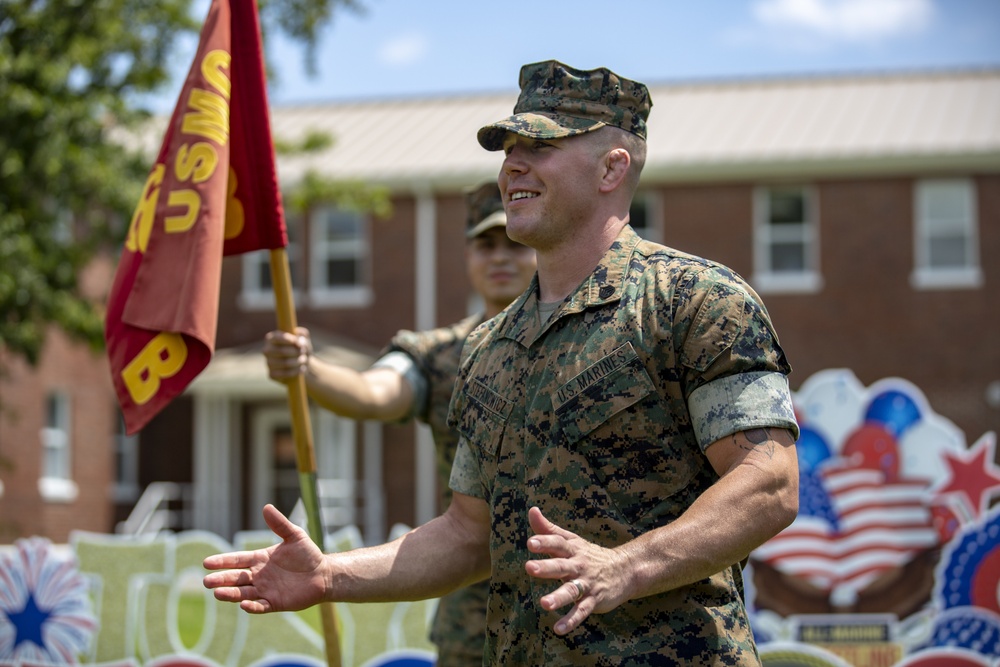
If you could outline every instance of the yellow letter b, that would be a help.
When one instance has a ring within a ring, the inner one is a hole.
[[[132,399],[138,405],[143,405],[153,398],[159,389],[161,378],[169,378],[181,370],[187,358],[187,348],[180,333],[162,332],[152,339],[134,359],[122,370],[121,375]]]

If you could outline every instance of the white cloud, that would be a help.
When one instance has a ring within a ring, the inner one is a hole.
[[[392,38],[381,45],[378,52],[378,58],[381,62],[393,66],[406,66],[422,59],[428,50],[428,41],[424,35],[416,33],[410,33]]]
[[[767,28],[802,30],[817,37],[841,41],[879,41],[904,34],[919,32],[928,26],[933,17],[934,8],[931,0],[757,0],[753,7],[753,16]]]

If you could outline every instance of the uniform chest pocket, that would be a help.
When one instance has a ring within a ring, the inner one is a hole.
[[[656,519],[654,511],[689,475],[673,475],[670,460],[665,451],[668,441],[667,432],[670,422],[655,386],[642,362],[630,344],[626,343],[560,387],[553,399],[558,422],[555,441],[561,445],[555,449],[554,457],[563,461],[561,467],[581,466],[576,474],[597,484],[602,491],[588,490],[589,497],[606,499],[600,511],[609,512],[619,520],[637,530],[649,528],[645,523]]]
[[[632,344],[627,342],[561,386],[553,397],[553,404],[564,446],[570,446],[586,436],[617,414],[630,407],[656,390]]]

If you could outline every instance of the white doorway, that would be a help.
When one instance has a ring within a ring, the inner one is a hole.
[[[259,511],[264,504],[271,503],[288,516],[292,512],[301,495],[295,444],[291,428],[291,419],[287,408],[267,407],[255,410],[251,421],[252,445],[249,498],[257,510],[251,518],[251,528],[263,530],[267,528]],[[356,524],[358,516],[358,485],[355,460],[357,429],[355,421],[338,417],[326,410],[312,413],[313,445],[317,471],[317,481],[324,526],[327,533],[345,525]]]

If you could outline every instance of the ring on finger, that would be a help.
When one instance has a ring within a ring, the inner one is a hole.
[[[576,596],[574,597],[574,601],[578,600],[583,596],[584,592],[583,587],[580,581],[576,579],[567,582],[574,586],[576,590]]]

